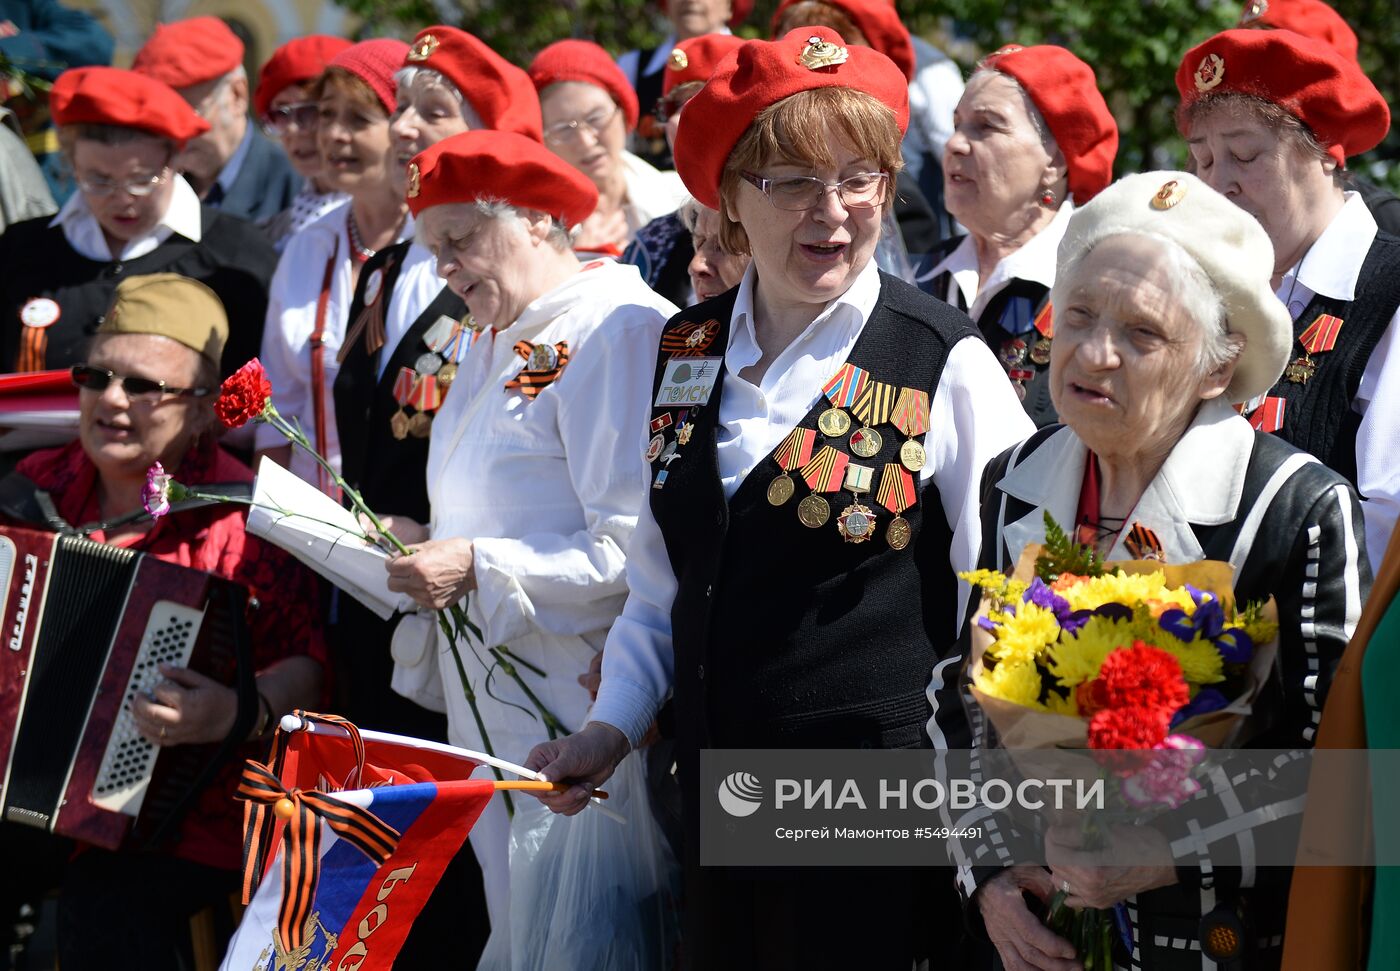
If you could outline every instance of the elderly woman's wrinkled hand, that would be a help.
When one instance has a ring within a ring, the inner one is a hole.
[[[1040,866],[1019,865],[1008,868],[981,886],[977,891],[976,898],[988,936],[996,947],[1006,971],[1082,971],[1072,944],[1050,931],[1030,909],[1025,901],[1024,892],[1028,892],[1045,902],[1055,893],[1050,873]]]
[[[553,782],[574,782],[565,791],[536,793],[541,802],[555,814],[574,815],[583,809],[594,791],[606,781],[630,750],[628,739],[619,729],[601,722],[589,722],[576,734],[535,745],[523,765],[540,773],[541,777]]]
[[[439,611],[457,603],[477,586],[474,570],[473,542],[463,538],[451,538],[412,545],[410,555],[395,557],[387,562],[388,590],[408,594],[418,605]]]
[[[162,746],[205,743],[223,740],[232,728],[237,712],[237,696],[235,691],[201,674],[182,667],[160,665],[160,671],[164,678],[149,695],[138,695],[132,702],[133,717],[138,730],[151,741]]]
[[[1073,908],[1108,908],[1139,893],[1178,882],[1176,870],[1166,838],[1151,826],[1114,826],[1108,828],[1105,847],[1096,851],[1082,849],[1082,830],[1076,826],[1054,826],[1047,832],[1046,849],[1053,887],[1068,885],[1069,894],[1064,903]]]

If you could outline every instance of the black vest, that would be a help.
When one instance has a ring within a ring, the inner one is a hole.
[[[24,327],[20,316],[25,305],[33,298],[51,298],[60,308],[60,318],[47,328],[43,368],[65,368],[82,361],[90,339],[110,305],[117,285],[124,277],[164,272],[175,273],[204,282],[218,296],[229,318],[229,336],[222,356],[221,373],[230,374],[259,353],[267,310],[269,286],[278,256],[261,232],[247,222],[205,206],[201,212],[201,240],[197,243],[172,233],[151,252],[131,260],[106,262],[86,259],[70,247],[60,226],[49,227],[50,216],[10,225],[0,240],[0,370],[11,371],[17,367]]]
[[[1286,401],[1280,438],[1310,453],[1355,485],[1357,480],[1356,437],[1362,416],[1351,408],[1366,366],[1400,304],[1400,238],[1379,232],[1366,257],[1356,284],[1356,298],[1349,302],[1316,295],[1295,321],[1291,360],[1303,354],[1297,339],[1323,313],[1342,318],[1343,326],[1334,349],[1311,356],[1317,369],[1304,384],[1282,378],[1269,393]]]
[[[397,440],[391,432],[390,419],[400,408],[392,393],[400,367],[412,368],[418,357],[429,350],[422,337],[442,315],[458,320],[467,313],[462,300],[445,286],[397,342],[381,378],[377,371],[382,349],[371,356],[366,352],[363,335],[357,336],[348,349],[334,384],[335,411],[342,453],[342,467],[345,478],[377,513],[405,515],[425,524],[430,515],[425,476],[429,439],[410,436]],[[392,258],[392,264],[384,270],[379,297],[387,309],[410,246],[407,240],[379,251],[363,268],[347,320],[356,321],[364,307],[366,281]]]
[[[1051,400],[1048,375],[1050,341],[1029,325],[1049,304],[1050,289],[1041,283],[1014,278],[989,301],[975,322],[989,346],[1007,371],[1027,413],[1038,428],[1058,423],[1058,416]],[[966,311],[961,291],[954,283],[950,272],[944,270],[930,282],[930,292],[939,297],[951,291],[955,298],[955,306]],[[956,237],[945,241],[929,258],[935,265],[950,254],[964,237]],[[1016,326],[1015,316],[1030,314],[1024,326]]]
[[[717,419],[723,388],[723,366],[707,404],[685,416],[694,425],[658,488],[662,462],[655,463],[651,507],[663,534],[679,587],[672,611],[678,749],[684,783],[701,747],[915,747],[925,744],[930,707],[925,694],[932,667],[951,645],[956,585],[948,560],[951,532],[932,482],[919,487],[916,504],[903,513],[912,528],[912,541],[903,551],[891,548],[884,535],[893,514],[876,503],[873,491],[860,497],[879,517],[874,539],[858,544],[842,540],[835,519],[852,500],[850,492],[826,494],[833,516],[820,528],[807,528],[797,518],[797,502],[810,491],[799,479],[795,496],[776,508],[765,497],[770,483],[782,471],[772,455],[761,461],[726,502],[719,479],[716,453]],[[887,384],[935,392],[952,344],[976,336],[965,317],[892,277],[881,274],[881,297],[847,359]],[[737,289],[678,314],[666,325],[668,334],[711,319],[720,326],[708,354],[720,357],[726,347]],[[884,465],[896,463],[905,436],[889,424],[879,428],[885,444],[876,457],[852,460],[874,468],[876,488]],[[798,427],[814,428],[828,403],[820,399]],[[818,433],[817,443],[848,452],[847,438],[827,438]],[[664,336],[656,383],[658,391],[668,358]],[[675,412],[659,407],[658,421]]]

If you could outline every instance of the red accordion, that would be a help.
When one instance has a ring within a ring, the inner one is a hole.
[[[0,524],[0,791],[0,814],[6,820],[115,849],[130,838],[149,839],[160,832],[212,778],[217,761],[234,743],[159,747],[137,733],[130,708],[133,698],[160,683],[159,664],[183,665],[227,684],[251,684],[245,615],[248,593],[239,585],[139,553],[77,537]]]

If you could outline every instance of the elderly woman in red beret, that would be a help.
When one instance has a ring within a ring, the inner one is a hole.
[[[326,186],[350,198],[296,235],[284,250],[273,284],[260,357],[273,387],[276,404],[282,414],[299,422],[319,454],[334,467],[340,467],[340,449],[332,392],[353,293],[365,264],[378,250],[412,236],[412,222],[401,190],[391,177],[389,117],[396,107],[394,76],[409,48],[402,40],[378,39],[358,43],[337,54],[313,85],[312,94],[319,107],[317,138],[323,157]],[[274,428],[261,424],[254,430],[257,449],[329,493],[334,487],[314,459],[301,450],[294,450]]]
[[[707,748],[915,748],[927,746],[933,668],[954,649],[967,597],[954,575],[975,561],[981,473],[986,459],[1032,429],[994,358],[964,315],[877,269],[873,258],[908,115],[908,80],[888,57],[817,26],[795,30],[777,42],[749,41],[726,59],[685,110],[676,141],[679,170],[696,200],[718,211],[724,247],[754,259],[738,287],[673,317],[662,334],[653,387],[650,499],[629,552],[627,604],[606,643],[598,701],[581,733],[536,749],[528,764],[577,785],[545,800],[555,811],[574,812],[641,738],[669,693],[675,706],[687,869],[686,950],[694,966],[906,968],[959,938],[949,872],[932,870],[751,875],[698,864],[699,752]]]
[[[599,204],[583,225],[574,243],[580,252],[620,256],[632,240],[637,230],[653,219],[674,211],[684,199],[684,189],[675,173],[662,172],[626,150],[627,134],[636,128],[639,112],[638,98],[621,71],[600,46],[583,40],[563,40],[545,47],[527,68],[539,94],[546,145],[592,181],[599,192]]]
[[[1400,513],[1400,333],[1400,242],[1381,232],[1362,198],[1342,183],[1348,158],[1377,146],[1389,130],[1390,114],[1385,101],[1358,66],[1326,43],[1286,30],[1234,30],[1220,33],[1187,53],[1178,69],[1179,123],[1201,178],[1260,221],[1274,244],[1274,287],[1294,321],[1293,357],[1275,387],[1244,406],[1253,425],[1313,454],[1348,479],[1362,496],[1368,549],[1381,556]]]
[[[222,368],[228,374],[257,352],[276,255],[265,239],[250,225],[201,205],[193,189],[173,168],[176,153],[209,125],[172,88],[157,80],[113,67],[89,67],[67,70],[55,81],[49,101],[64,156],[79,186],[57,215],[9,225],[0,242],[0,371],[32,371],[67,367],[81,360],[84,347],[123,277],[157,272],[175,272],[207,283],[218,295],[233,323]]]
[[[310,35],[296,38],[278,48],[261,69],[253,98],[254,111],[265,132],[278,141],[303,183],[290,205],[267,221],[264,230],[280,253],[288,238],[345,200],[344,196],[329,189],[323,179],[324,162],[316,137],[319,114],[317,103],[310,99],[311,85],[336,55],[351,45],[349,40],[323,35]]]
[[[534,139],[513,132],[471,131],[440,141],[414,159],[408,174],[419,242],[436,256],[439,272],[482,330],[468,352],[432,427],[427,467],[431,526],[398,516],[389,525],[415,552],[389,563],[389,585],[432,611],[463,601],[486,646],[508,645],[534,694],[568,727],[582,726],[590,700],[580,681],[621,609],[626,590],[624,553],[645,495],[644,435],[654,351],[664,320],[676,309],[645,286],[635,268],[606,259],[581,263],[568,236],[597,206],[594,184]],[[452,652],[435,624],[410,615],[395,639],[396,683],[413,682],[447,708],[449,741],[480,751],[486,743],[464,695]],[[548,734],[522,687],[496,673],[489,691],[476,691],[481,720],[495,753],[519,759]],[[494,801],[470,835],[484,874],[495,944],[509,940],[508,819],[503,801]],[[462,645],[469,676],[481,685],[486,675]]]
[[[1117,126],[1096,84],[1093,69],[1069,51],[1054,45],[1023,47],[1011,45],[985,57],[971,77],[955,114],[955,131],[943,155],[945,202],[951,214],[969,230],[967,235],[947,242],[942,258],[920,278],[934,294],[969,313],[996,354],[1032,420],[1041,427],[1057,420],[1046,377],[1053,331],[1049,292],[1054,282],[1056,249],[1075,206],[1084,204],[1109,184],[1118,142]]]

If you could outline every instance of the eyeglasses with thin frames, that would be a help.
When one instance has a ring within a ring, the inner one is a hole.
[[[585,129],[597,137],[601,136],[602,131],[621,109],[615,103],[611,110],[599,109],[580,119],[561,122],[552,125],[545,129],[544,137],[547,142],[558,146],[578,139]]]
[[[134,197],[143,198],[152,194],[157,187],[167,182],[170,176],[170,168],[168,162],[156,174],[117,181],[85,175],[75,175],[75,180],[79,188],[87,195],[100,198],[108,197],[119,190]]]
[[[319,119],[319,106],[317,102],[299,102],[270,109],[262,119],[262,125],[266,133],[275,137],[284,135],[294,130],[307,131],[313,130],[317,127]]]
[[[186,388],[170,386],[163,381],[137,377],[118,375],[109,370],[84,364],[73,365],[70,372],[73,383],[81,389],[101,394],[113,380],[118,380],[124,392],[129,398],[151,400],[168,395],[186,397],[203,397],[212,393],[213,389],[201,387]]]
[[[860,173],[834,183],[813,177],[799,176],[764,177],[748,171],[742,171],[742,177],[761,191],[775,208],[786,211],[803,211],[811,209],[821,203],[828,189],[837,189],[843,207],[850,209],[873,209],[882,204],[889,179],[888,173]]]

